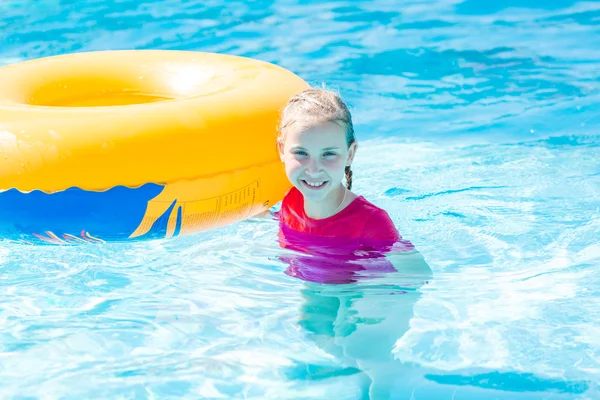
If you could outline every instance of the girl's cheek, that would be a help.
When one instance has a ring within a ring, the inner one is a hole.
[[[323,161],[323,164],[329,168],[336,168],[340,167],[343,163],[341,158],[339,157],[332,160],[327,160]]]
[[[284,161],[284,162],[287,168],[290,169],[300,168],[302,166],[302,162],[294,158],[289,158]]]

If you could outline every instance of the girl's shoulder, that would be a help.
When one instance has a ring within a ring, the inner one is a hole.
[[[354,211],[355,217],[365,221],[362,232],[361,237],[372,239],[396,241],[400,239],[400,235],[387,211],[375,205],[362,196],[358,196],[353,202],[356,206],[353,211]]]

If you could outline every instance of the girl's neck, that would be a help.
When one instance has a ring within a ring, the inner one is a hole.
[[[333,191],[325,198],[321,201],[315,202],[305,198],[304,205],[304,210],[307,216],[312,219],[324,219],[332,216],[343,210],[348,204],[356,198],[354,194],[348,190],[340,183],[339,188]]]

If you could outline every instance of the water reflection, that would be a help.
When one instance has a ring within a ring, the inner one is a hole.
[[[286,274],[304,280],[300,291],[302,300],[299,312],[298,323],[311,341],[334,358],[342,367],[337,371],[337,375],[357,374],[363,390],[362,398],[387,399],[408,374],[410,367],[394,359],[392,352],[395,343],[408,329],[414,305],[420,297],[420,288],[431,279],[432,272],[426,262],[410,242],[402,240],[396,243],[388,243],[360,240],[316,237],[284,229],[279,232],[280,246],[292,250],[279,258],[287,264]],[[307,370],[302,375],[301,380],[318,379]],[[314,374],[323,374],[320,368],[314,368]],[[332,375],[328,370],[328,377]]]

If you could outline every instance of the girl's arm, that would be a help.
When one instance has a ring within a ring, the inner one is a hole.
[[[390,262],[397,271],[403,274],[413,277],[425,280],[431,279],[433,275],[432,271],[422,255],[416,249],[408,252],[391,252],[385,254],[386,259]]]
[[[266,210],[253,216],[253,218],[264,219],[272,219],[276,217],[276,214],[274,213],[269,209]]]
[[[271,219],[278,220],[279,218],[279,208],[275,209],[275,207],[273,207],[253,216],[252,218],[261,219]]]

